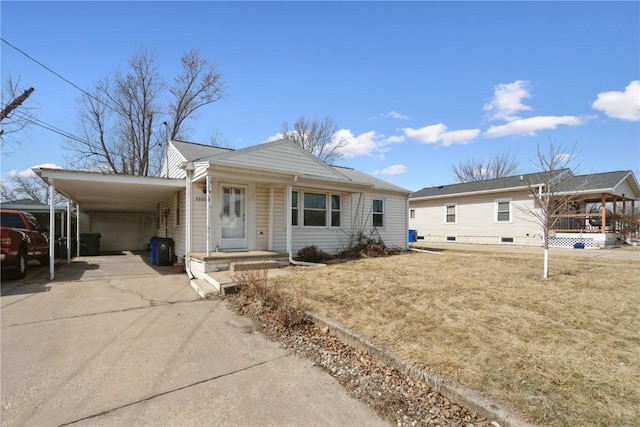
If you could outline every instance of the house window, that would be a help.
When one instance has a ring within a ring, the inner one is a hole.
[[[326,194],[310,193],[304,193],[304,226],[326,226],[327,222]]]
[[[384,200],[380,199],[373,199],[372,206],[372,213],[373,227],[384,227]]]
[[[445,223],[454,224],[457,222],[457,205],[455,204],[445,204],[444,208],[445,222]]]
[[[299,211],[298,192],[296,191],[292,191],[291,196],[291,207],[292,205],[291,212],[292,218],[291,222],[292,226],[298,226],[299,224]]]
[[[331,195],[331,227],[339,227],[341,224],[341,197],[338,195]]]
[[[455,236],[446,236],[446,241],[451,242],[455,242],[457,241],[457,237]]]
[[[411,209],[410,212],[410,218],[413,219],[415,218],[415,209]]]
[[[503,200],[496,200],[496,213],[495,222],[511,222],[511,199],[505,199]]]
[[[513,244],[515,240],[513,237],[501,237],[500,239],[500,243],[504,243]]]

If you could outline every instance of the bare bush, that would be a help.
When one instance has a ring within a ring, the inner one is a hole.
[[[283,292],[268,282],[267,269],[249,270],[236,271],[232,274],[232,278],[239,288],[239,298],[235,307],[243,314],[251,314],[266,318],[285,328],[290,328],[305,324],[309,322],[300,296],[293,296],[292,294]]]

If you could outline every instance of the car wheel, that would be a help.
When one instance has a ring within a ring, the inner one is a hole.
[[[26,253],[24,250],[20,250],[18,254],[17,262],[16,264],[16,268],[14,272],[14,277],[17,279],[21,279],[25,277],[26,276],[27,268],[27,258]]]

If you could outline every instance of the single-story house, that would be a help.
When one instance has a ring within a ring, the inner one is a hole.
[[[415,230],[416,240],[428,242],[450,242],[482,244],[508,244],[541,246],[543,242],[543,228],[533,213],[541,211],[530,190],[543,191],[546,179],[542,173],[532,173],[474,182],[460,183],[424,188],[411,194],[409,201],[409,230]],[[603,247],[615,245],[621,240],[620,216],[626,212],[634,212],[636,208],[635,202],[640,199],[640,186],[632,171],[620,171],[580,175],[575,175],[568,169],[557,171],[556,179],[561,181],[555,193],[559,198],[571,194],[571,202],[566,211],[555,214],[549,244],[553,247],[572,247],[578,242],[587,247]]]
[[[101,233],[100,251],[145,250],[152,237],[170,238],[174,241],[176,257],[180,260],[201,260],[219,253],[255,251],[269,251],[285,253],[290,257],[303,247],[313,245],[329,253],[336,253],[347,248],[360,232],[381,239],[389,246],[407,248],[408,206],[409,191],[351,168],[328,165],[289,140],[283,139],[236,150],[179,141],[168,141],[161,170],[161,177],[144,177],[40,168],[34,171],[57,191],[79,205],[79,211],[87,214],[87,221],[80,221],[80,232]]]

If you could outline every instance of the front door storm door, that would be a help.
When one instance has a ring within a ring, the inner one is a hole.
[[[221,249],[247,249],[246,226],[246,189],[242,187],[222,185],[221,239]]]

